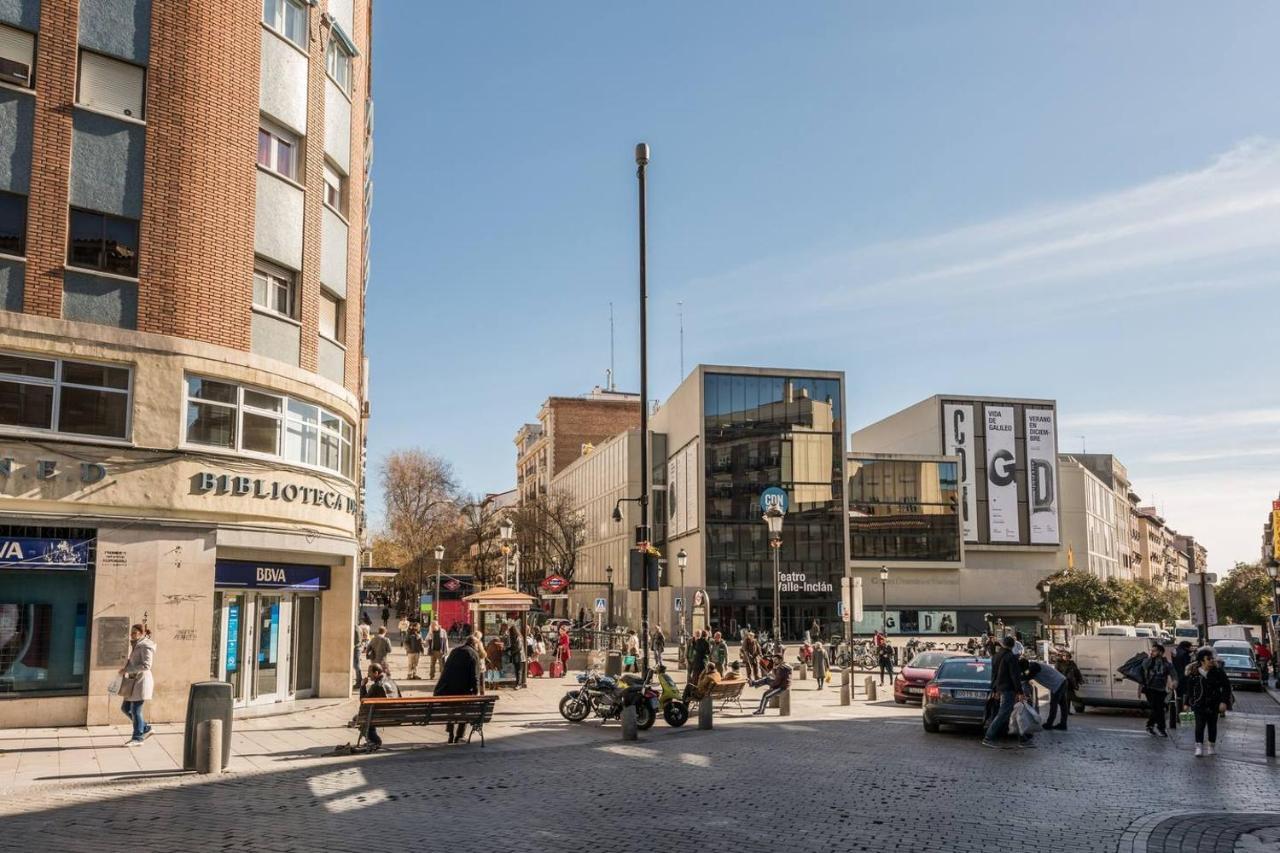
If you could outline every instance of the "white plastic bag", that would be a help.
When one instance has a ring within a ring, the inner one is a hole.
[[[111,695],[118,695],[121,689],[123,681],[123,677],[121,675],[117,674],[107,686],[107,692]]]
[[[1013,727],[1020,737],[1026,737],[1041,730],[1042,726],[1041,718],[1037,708],[1026,702],[1022,701],[1017,703],[1014,708],[1012,714]]]

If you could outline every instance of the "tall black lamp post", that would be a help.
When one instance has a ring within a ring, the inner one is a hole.
[[[607,630],[614,625],[614,601],[613,568],[611,565],[607,565],[605,570],[608,588],[608,624],[604,626]]]
[[[637,165],[639,238],[639,320],[640,352],[640,466],[641,482],[639,526],[636,533],[636,548],[642,551],[641,617],[642,623],[641,637],[643,658],[643,673],[649,673],[649,579],[647,567],[647,554],[651,540],[648,516],[650,470],[648,455],[649,438],[648,423],[647,354],[647,255],[646,232],[646,169],[650,159],[650,148],[645,142],[635,145],[635,161]]]
[[[780,646],[781,642],[780,569],[780,551],[782,544],[781,536],[784,513],[776,506],[771,506],[762,516],[766,524],[769,537],[769,546],[772,552],[774,573],[773,586],[773,623],[772,628],[774,646]]]
[[[443,545],[437,545],[433,550],[434,556],[436,563],[436,572],[435,593],[433,603],[433,621],[439,622],[441,586],[441,573],[442,563],[445,553],[445,549]]]
[[[889,571],[887,567],[882,565],[879,576],[882,586],[882,630],[887,641],[888,634],[887,615],[887,581],[889,577]]]

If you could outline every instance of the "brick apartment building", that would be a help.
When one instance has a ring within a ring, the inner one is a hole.
[[[308,696],[348,695],[368,380],[363,341],[371,135],[370,0],[269,0],[258,4],[91,0],[0,0],[0,627],[0,726],[120,722],[106,687],[125,657],[130,623],[145,622],[159,645],[153,720],[181,719],[190,682],[213,678],[231,682],[236,705],[258,705]]]
[[[517,449],[517,491],[522,504],[547,494],[552,479],[582,455],[585,447],[601,443],[627,430],[638,429],[640,420],[640,399],[638,395],[596,388],[582,397],[555,396],[547,398],[539,410],[537,423],[524,424],[513,439]]]

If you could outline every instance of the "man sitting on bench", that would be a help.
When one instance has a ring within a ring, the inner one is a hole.
[[[467,637],[463,643],[451,651],[445,662],[439,679],[434,689],[434,696],[483,695],[484,670],[481,653],[481,645],[478,635],[473,634]],[[449,723],[447,727],[450,744],[463,742],[467,727],[466,723]]]
[[[400,698],[400,692],[396,684],[385,674],[382,666],[376,663],[371,663],[368,670],[368,677],[361,683],[360,694],[361,699],[372,698]],[[382,742],[375,726],[369,726],[365,736],[372,752],[381,748]]]
[[[762,678],[751,682],[752,687],[767,686],[768,688],[761,698],[759,706],[753,715],[763,715],[769,701],[790,687],[791,679],[791,668],[785,663],[782,654],[773,656],[773,664],[768,678]]]

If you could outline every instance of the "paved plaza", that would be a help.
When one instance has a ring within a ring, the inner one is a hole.
[[[1038,749],[983,750],[972,732],[924,733],[917,709],[859,697],[851,707],[840,707],[838,690],[817,691],[812,680],[796,682],[792,717],[725,714],[711,731],[657,724],[635,742],[622,742],[617,724],[568,724],[557,715],[554,704],[567,684],[543,680],[524,691],[503,691],[486,746],[447,746],[439,729],[385,729],[387,749],[373,756],[332,757],[332,746],[354,739],[346,725],[355,703],[318,703],[295,714],[237,720],[233,765],[218,779],[174,772],[172,755],[180,755],[180,733],[170,726],[136,750],[120,746],[124,730],[5,733],[0,760],[30,771],[8,777],[1,812],[0,849],[194,851],[198,850],[367,851],[374,849],[563,851],[585,846],[631,851],[690,847],[748,851],[987,851],[1004,848],[1055,851],[1275,851],[1280,833],[1280,769],[1248,741],[1280,708],[1267,694],[1246,694],[1223,728],[1223,754],[1216,759],[1195,759],[1186,728],[1167,741],[1146,736],[1138,714],[1094,712],[1072,718],[1072,731],[1041,733]]]

